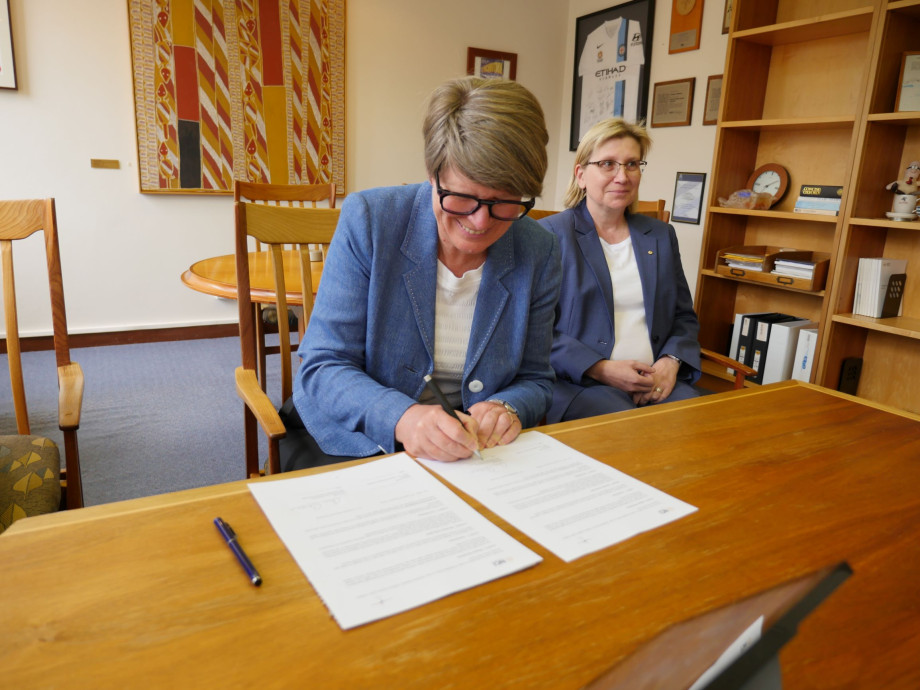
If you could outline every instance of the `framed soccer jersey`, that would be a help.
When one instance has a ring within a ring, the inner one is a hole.
[[[635,123],[646,118],[647,110],[654,10],[654,0],[635,0],[617,6],[577,18],[574,63],[570,150],[576,150],[579,141],[591,126],[605,117],[618,116]]]

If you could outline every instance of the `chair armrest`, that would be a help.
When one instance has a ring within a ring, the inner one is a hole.
[[[734,388],[739,389],[743,387],[744,380],[746,376],[752,376],[756,374],[756,370],[729,357],[701,347],[701,354],[702,358],[707,359],[723,367],[734,369],[735,373],[735,377]]]
[[[81,414],[84,387],[84,377],[81,366],[74,361],[58,368],[59,398],[58,402],[59,426],[62,430],[79,429]]]
[[[271,439],[279,439],[286,436],[286,430],[278,412],[266,394],[262,389],[254,371],[243,367],[239,367],[235,370],[236,392],[249,409],[266,435]]]

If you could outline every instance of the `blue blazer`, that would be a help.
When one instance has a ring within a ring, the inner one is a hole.
[[[585,371],[601,359],[609,358],[615,340],[613,296],[610,273],[593,220],[583,200],[578,206],[539,221],[560,240],[564,273],[559,303],[557,307],[551,361],[557,377],[551,408],[547,416],[547,423],[558,422],[571,402],[585,387],[601,384],[585,376]],[[650,341],[655,360],[670,354],[683,360],[677,379],[693,384],[700,376],[699,325],[680,258],[677,238],[673,226],[641,214],[628,214],[627,219],[641,281]]]
[[[299,354],[303,360],[294,383],[293,400],[305,426],[326,454],[361,457],[395,450],[394,427],[407,408],[416,402],[425,387],[423,377],[433,371],[438,235],[432,204],[432,187],[427,183],[363,191],[347,195],[330,248],[313,310]],[[557,239],[527,217],[513,223],[505,234],[489,248],[475,309],[462,383],[463,409],[495,396],[516,407],[525,428],[541,421],[550,403],[554,376],[549,357],[553,335],[553,319],[562,274]]]

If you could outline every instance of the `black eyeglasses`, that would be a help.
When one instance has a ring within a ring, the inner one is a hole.
[[[491,217],[498,220],[513,221],[525,217],[535,204],[535,198],[527,201],[497,200],[483,200],[471,195],[453,192],[440,187],[439,170],[436,174],[437,192],[439,196],[441,208],[446,212],[455,215],[468,216],[473,214],[483,205],[487,206]]]
[[[622,166],[628,174],[637,174],[643,172],[647,164],[645,160],[633,160],[623,163],[613,160],[601,160],[597,161],[588,161],[585,165],[596,165],[603,173],[611,175],[617,175]]]

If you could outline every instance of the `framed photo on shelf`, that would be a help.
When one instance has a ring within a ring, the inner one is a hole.
[[[17,83],[13,47],[13,43],[9,5],[9,0],[0,0],[0,88],[17,90]]]
[[[702,125],[713,125],[717,124],[723,78],[723,74],[708,76],[703,118]]]
[[[671,0],[672,4],[669,43],[669,54],[691,51],[700,49],[702,18],[704,0]]]
[[[703,201],[703,194],[705,183],[706,173],[677,172],[676,178],[671,220],[678,222],[692,224],[700,224]]]
[[[576,18],[576,28],[570,142],[570,150],[575,151],[581,138],[597,122],[608,117],[621,117],[630,122],[638,122],[646,119],[649,90],[649,73],[651,65],[655,0],[633,0],[616,6]]]
[[[479,48],[469,47],[467,53],[467,74],[485,78],[502,78],[514,80],[516,75],[517,54]]]
[[[695,82],[695,78],[690,78],[656,83],[654,86],[652,102],[651,127],[685,126],[690,125]]]
[[[894,112],[920,111],[920,51],[910,51],[903,54],[898,83],[898,89]]]

